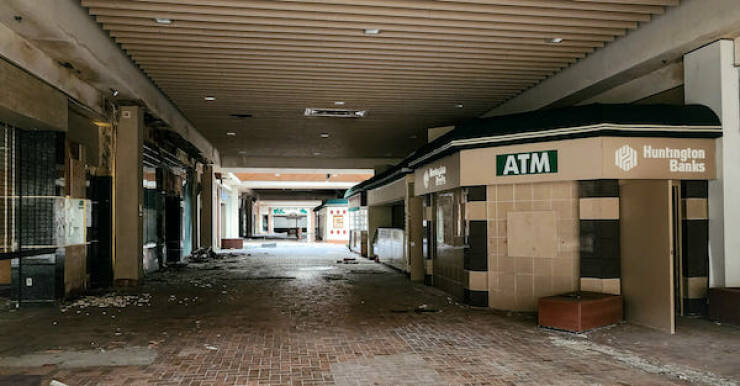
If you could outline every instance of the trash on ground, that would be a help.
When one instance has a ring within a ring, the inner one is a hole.
[[[76,300],[70,304],[61,307],[61,312],[65,312],[71,309],[76,308],[82,309],[89,308],[123,308],[135,305],[140,307],[143,306],[151,306],[151,294],[147,293],[143,293],[139,295],[116,295],[115,292],[100,296],[86,296]]]

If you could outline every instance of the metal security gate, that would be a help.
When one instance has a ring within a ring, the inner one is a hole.
[[[12,293],[17,305],[26,300],[54,300],[60,289],[63,291],[63,278],[58,277],[63,273],[63,256],[59,260],[56,255],[57,246],[64,233],[59,227],[59,222],[55,221],[55,213],[59,213],[58,206],[64,206],[63,198],[59,194],[64,187],[63,151],[60,158],[59,150],[63,150],[63,134],[54,132],[38,131],[24,131],[4,123],[0,123],[0,261],[11,260],[11,284]],[[57,183],[60,178],[62,183],[60,188]]]

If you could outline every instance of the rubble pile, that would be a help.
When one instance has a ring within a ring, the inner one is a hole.
[[[150,306],[151,300],[151,294],[147,293],[143,293],[139,295],[117,295],[114,293],[110,293],[102,296],[88,296],[78,299],[72,303],[61,307],[61,312],[65,312],[74,308],[82,309],[89,308],[123,308],[134,305],[139,307]]]
[[[199,262],[204,262],[215,259],[219,258],[219,255],[215,253],[211,247],[206,248],[199,248],[193,251],[189,257],[189,261],[198,263]]]

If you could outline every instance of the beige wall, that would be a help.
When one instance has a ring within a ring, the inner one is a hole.
[[[537,311],[537,298],[577,290],[579,277],[579,243],[578,186],[574,180],[567,182],[557,182],[493,185],[488,186],[487,199],[489,271],[489,306],[498,309],[522,311]],[[545,213],[553,218],[555,227],[552,231],[555,244],[534,238],[527,240],[538,225],[516,220],[527,217],[528,212]],[[514,256],[522,253],[509,252],[508,241],[510,237],[522,238],[536,246],[530,256]],[[511,219],[516,229],[507,229]]]
[[[0,261],[0,284],[10,284],[11,282],[11,261],[9,260],[2,260],[4,261]]]
[[[0,114],[0,120],[24,129],[54,130],[66,131],[68,127],[68,103],[65,95],[26,72],[4,60],[0,59]]]
[[[124,285],[134,284],[143,277],[143,217],[140,209],[143,202],[143,181],[142,158],[143,134],[143,108],[136,106],[127,106],[121,108],[121,116],[117,130],[115,164],[114,211],[115,215],[114,234],[115,244],[114,277],[117,283]]]

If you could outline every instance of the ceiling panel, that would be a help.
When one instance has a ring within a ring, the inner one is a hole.
[[[447,125],[475,117],[531,87],[665,11],[666,7],[678,5],[678,0],[234,0],[80,0],[98,22],[225,156],[261,157],[402,158],[425,141],[427,128]],[[358,119],[304,117],[306,107],[368,110],[366,117]],[[250,118],[234,118],[231,114],[250,114]],[[378,34],[365,34],[366,29],[378,29]],[[170,24],[157,23],[156,19],[170,19]]]

